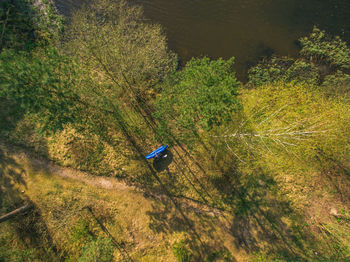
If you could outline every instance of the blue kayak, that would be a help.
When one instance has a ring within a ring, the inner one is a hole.
[[[156,157],[156,155],[158,155],[164,151],[166,150],[167,146],[168,145],[163,145],[165,146],[162,146],[152,152],[145,157],[146,159],[150,159]]]

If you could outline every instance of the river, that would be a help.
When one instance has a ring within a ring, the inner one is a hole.
[[[236,69],[239,79],[245,80],[247,69],[263,57],[272,55],[295,56],[298,50],[297,39],[309,33],[315,24],[330,33],[340,35],[349,42],[350,38],[350,0],[132,0],[143,7],[145,16],[153,22],[160,23],[163,27],[168,38],[169,47],[177,53],[183,63],[194,57],[208,56],[212,58],[228,58],[232,56],[236,57]],[[81,0],[55,0],[58,9],[67,16],[72,9],[79,7]]]

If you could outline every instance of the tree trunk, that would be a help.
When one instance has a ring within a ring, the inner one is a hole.
[[[19,214],[21,214],[32,208],[32,206],[28,204],[25,205],[15,210],[4,215],[0,217],[0,223],[1,223],[10,219],[14,217]]]

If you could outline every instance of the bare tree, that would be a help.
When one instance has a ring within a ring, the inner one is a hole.
[[[300,119],[293,119],[295,122],[288,122],[285,118],[284,110],[288,110],[289,104],[286,105],[281,107],[256,122],[255,116],[261,114],[267,107],[255,111],[254,113],[247,117],[240,119],[236,128],[228,128],[221,134],[213,136],[215,138],[223,141],[229,151],[241,161],[243,161],[233,149],[234,145],[240,144],[245,146],[246,150],[253,151],[255,152],[263,148],[273,154],[273,148],[276,147],[296,156],[292,148],[297,146],[304,141],[306,142],[323,135],[332,135],[332,128],[325,128],[326,123],[319,117]]]

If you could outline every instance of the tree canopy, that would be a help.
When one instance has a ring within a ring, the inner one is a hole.
[[[83,105],[77,102],[79,98],[76,92],[76,87],[80,81],[79,76],[72,60],[65,56],[61,55],[54,49],[49,49],[41,52],[28,54],[23,52],[16,53],[15,51],[7,50],[3,51],[0,56],[0,97],[1,97],[13,102],[15,106],[20,107],[27,113],[34,114],[40,114],[40,122],[43,130],[51,130],[62,129],[63,125],[76,120],[78,115],[77,110]]]
[[[234,59],[232,58],[228,60],[219,59],[214,61],[207,58],[202,59],[193,59],[179,72],[173,76],[169,83],[162,88],[162,92],[157,101],[157,111],[156,116],[160,119],[175,119],[177,127],[184,132],[196,132],[200,129],[209,131],[214,128],[230,121],[234,112],[238,111],[241,107],[237,97],[240,83],[236,80],[233,67]]]
[[[68,28],[66,37],[68,42],[66,47],[73,55],[77,55],[80,59],[80,62],[90,67],[93,71],[102,73],[104,78],[106,78],[113,82],[114,86],[114,92],[121,92],[124,96],[127,94],[135,99],[142,100],[153,94],[153,88],[158,82],[163,80],[169,73],[175,70],[177,62],[176,56],[168,50],[167,46],[166,39],[159,25],[150,24],[144,21],[140,7],[134,6],[130,6],[124,1],[98,0],[91,3],[80,10],[74,15],[70,25]],[[100,79],[102,74],[95,76]]]

